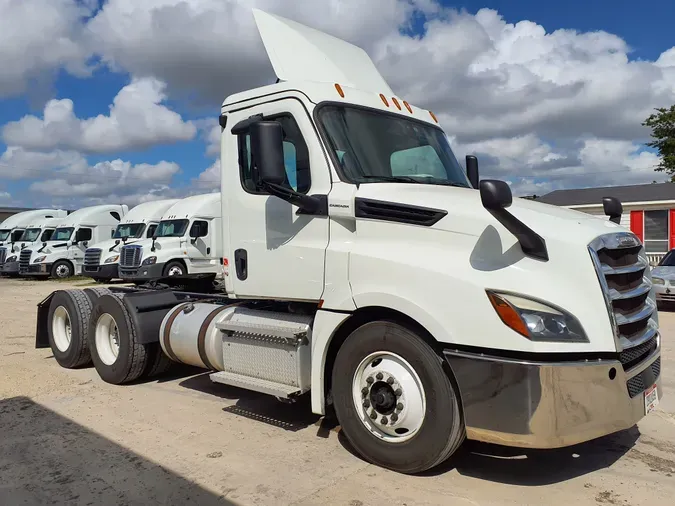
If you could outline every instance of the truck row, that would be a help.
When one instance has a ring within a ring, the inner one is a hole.
[[[228,96],[220,110],[221,212],[189,218],[188,210],[160,212],[159,233],[138,232],[134,244],[114,243],[96,249],[97,269],[119,260],[119,275],[144,276],[195,265],[190,247],[221,260],[221,293],[206,294],[171,288],[168,284],[55,291],[37,306],[36,348],[50,348],[59,364],[67,368],[93,364],[102,380],[119,385],[161,372],[174,361],[208,369],[212,381],[268,394],[288,402],[307,396],[316,415],[334,414],[351,446],[367,461],[406,474],[432,469],[455,453],[465,439],[539,449],[568,446],[632,427],[655,408],[661,397],[661,337],[649,264],[641,240],[620,225],[621,203],[609,197],[603,201],[609,220],[514,197],[507,182],[479,178],[476,157],[467,157],[466,170],[459,164],[435,115],[396,96],[363,49],[295,22],[254,9],[255,22],[277,77],[277,83]],[[31,253],[30,268],[39,273],[55,250],[95,238],[92,231],[73,236],[76,223],[48,251]],[[163,255],[176,247],[181,256]]]
[[[104,283],[116,278],[137,284],[172,276],[213,282],[222,272],[222,243],[219,239],[221,224],[220,193],[210,193],[181,199],[152,201],[140,204],[129,210],[126,205],[101,205],[83,208],[68,214],[62,210],[46,209],[26,211],[13,215],[0,224],[0,274],[11,276],[67,278],[76,275],[87,276]]]

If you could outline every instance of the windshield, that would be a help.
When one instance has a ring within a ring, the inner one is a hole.
[[[157,229],[157,237],[178,237],[183,236],[187,228],[188,224],[188,220],[166,220],[160,222]]]
[[[36,241],[40,234],[41,230],[40,228],[29,228],[31,229],[26,229],[21,237],[20,241],[32,242]]]
[[[135,224],[122,224],[118,225],[116,230],[113,236],[114,239],[133,238],[138,238],[142,236],[145,224],[141,223]]]
[[[54,232],[51,238],[51,241],[66,241],[70,240],[74,230],[74,228],[70,227],[63,228],[57,228]]]
[[[319,120],[327,136],[328,143],[340,162],[344,175],[350,182],[361,183],[389,181],[470,187],[470,183],[452,151],[446,136],[441,130],[430,125],[391,114],[351,107],[335,106],[324,106],[319,111]]]
[[[670,252],[665,255],[659,263],[658,266],[675,266],[675,250],[671,250]]]
[[[0,232],[0,241],[4,241],[8,238],[11,231],[12,230],[6,229],[1,229]]]

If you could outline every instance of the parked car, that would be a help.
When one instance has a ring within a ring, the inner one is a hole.
[[[672,249],[663,257],[656,267],[652,268],[652,278],[657,302],[666,302],[670,303],[675,302],[675,249]]]

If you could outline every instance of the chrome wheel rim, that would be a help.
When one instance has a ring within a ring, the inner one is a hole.
[[[170,276],[183,275],[183,271],[181,267],[179,266],[173,266],[169,269],[168,274]]]
[[[410,439],[419,431],[424,422],[426,410],[426,396],[422,382],[412,366],[404,359],[398,355],[390,352],[375,352],[364,358],[357,368],[353,378],[353,401],[360,420],[372,435],[390,443],[401,443]]]
[[[62,264],[56,267],[56,276],[60,278],[64,278],[69,276],[70,270],[68,266],[64,264]]]

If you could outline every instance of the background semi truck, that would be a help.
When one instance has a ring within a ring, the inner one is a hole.
[[[216,275],[222,275],[222,229],[220,193],[206,194],[191,196],[176,202],[165,211],[152,237],[122,247],[120,251],[119,276],[123,280],[137,282],[170,277],[192,277],[196,276],[215,279]]]
[[[211,370],[211,380],[293,401],[307,395],[314,414],[334,413],[353,448],[368,461],[404,473],[416,473],[436,466],[452,455],[465,439],[534,448],[564,447],[631,427],[658,404],[660,397],[660,336],[652,282],[644,248],[636,236],[615,223],[620,205],[607,199],[608,221],[533,201],[512,198],[508,183],[496,180],[479,180],[476,158],[467,156],[466,171],[460,165],[434,115],[394,94],[364,51],[343,41],[285,19],[254,10],[257,25],[279,82],[228,97],[221,107],[221,178],[224,293],[220,297],[165,289],[59,290],[39,304],[36,347],[51,347],[56,360],[66,368],[92,361],[102,380],[119,385],[164,369],[167,359]]]
[[[67,211],[63,210],[47,209],[40,209],[21,212],[13,215],[9,217],[0,224],[0,272],[7,258],[17,254],[20,248],[17,244],[22,238],[26,228],[44,219],[55,218],[62,218],[67,215]]]
[[[79,209],[61,220],[49,241],[43,242],[39,248],[26,248],[21,251],[19,258],[20,275],[28,276],[43,277],[65,278],[80,274],[83,263],[84,253],[88,245],[110,239],[116,227],[128,211],[128,207],[124,205],[100,205]]]
[[[45,242],[49,241],[58,225],[64,220],[62,216],[57,218],[43,218],[42,220],[31,223],[27,225],[20,239],[16,244],[18,246],[13,253],[10,252],[4,263],[0,265],[0,273],[10,276],[18,276],[20,271],[19,260],[20,252],[26,249],[32,249],[39,248]]]
[[[118,268],[120,253],[123,246],[135,243],[143,239],[148,239],[152,238],[163,214],[179,200],[172,199],[170,200],[159,200],[142,203],[132,208],[117,227],[111,239],[96,243],[85,251],[82,274],[102,282],[106,282],[119,277]]]

